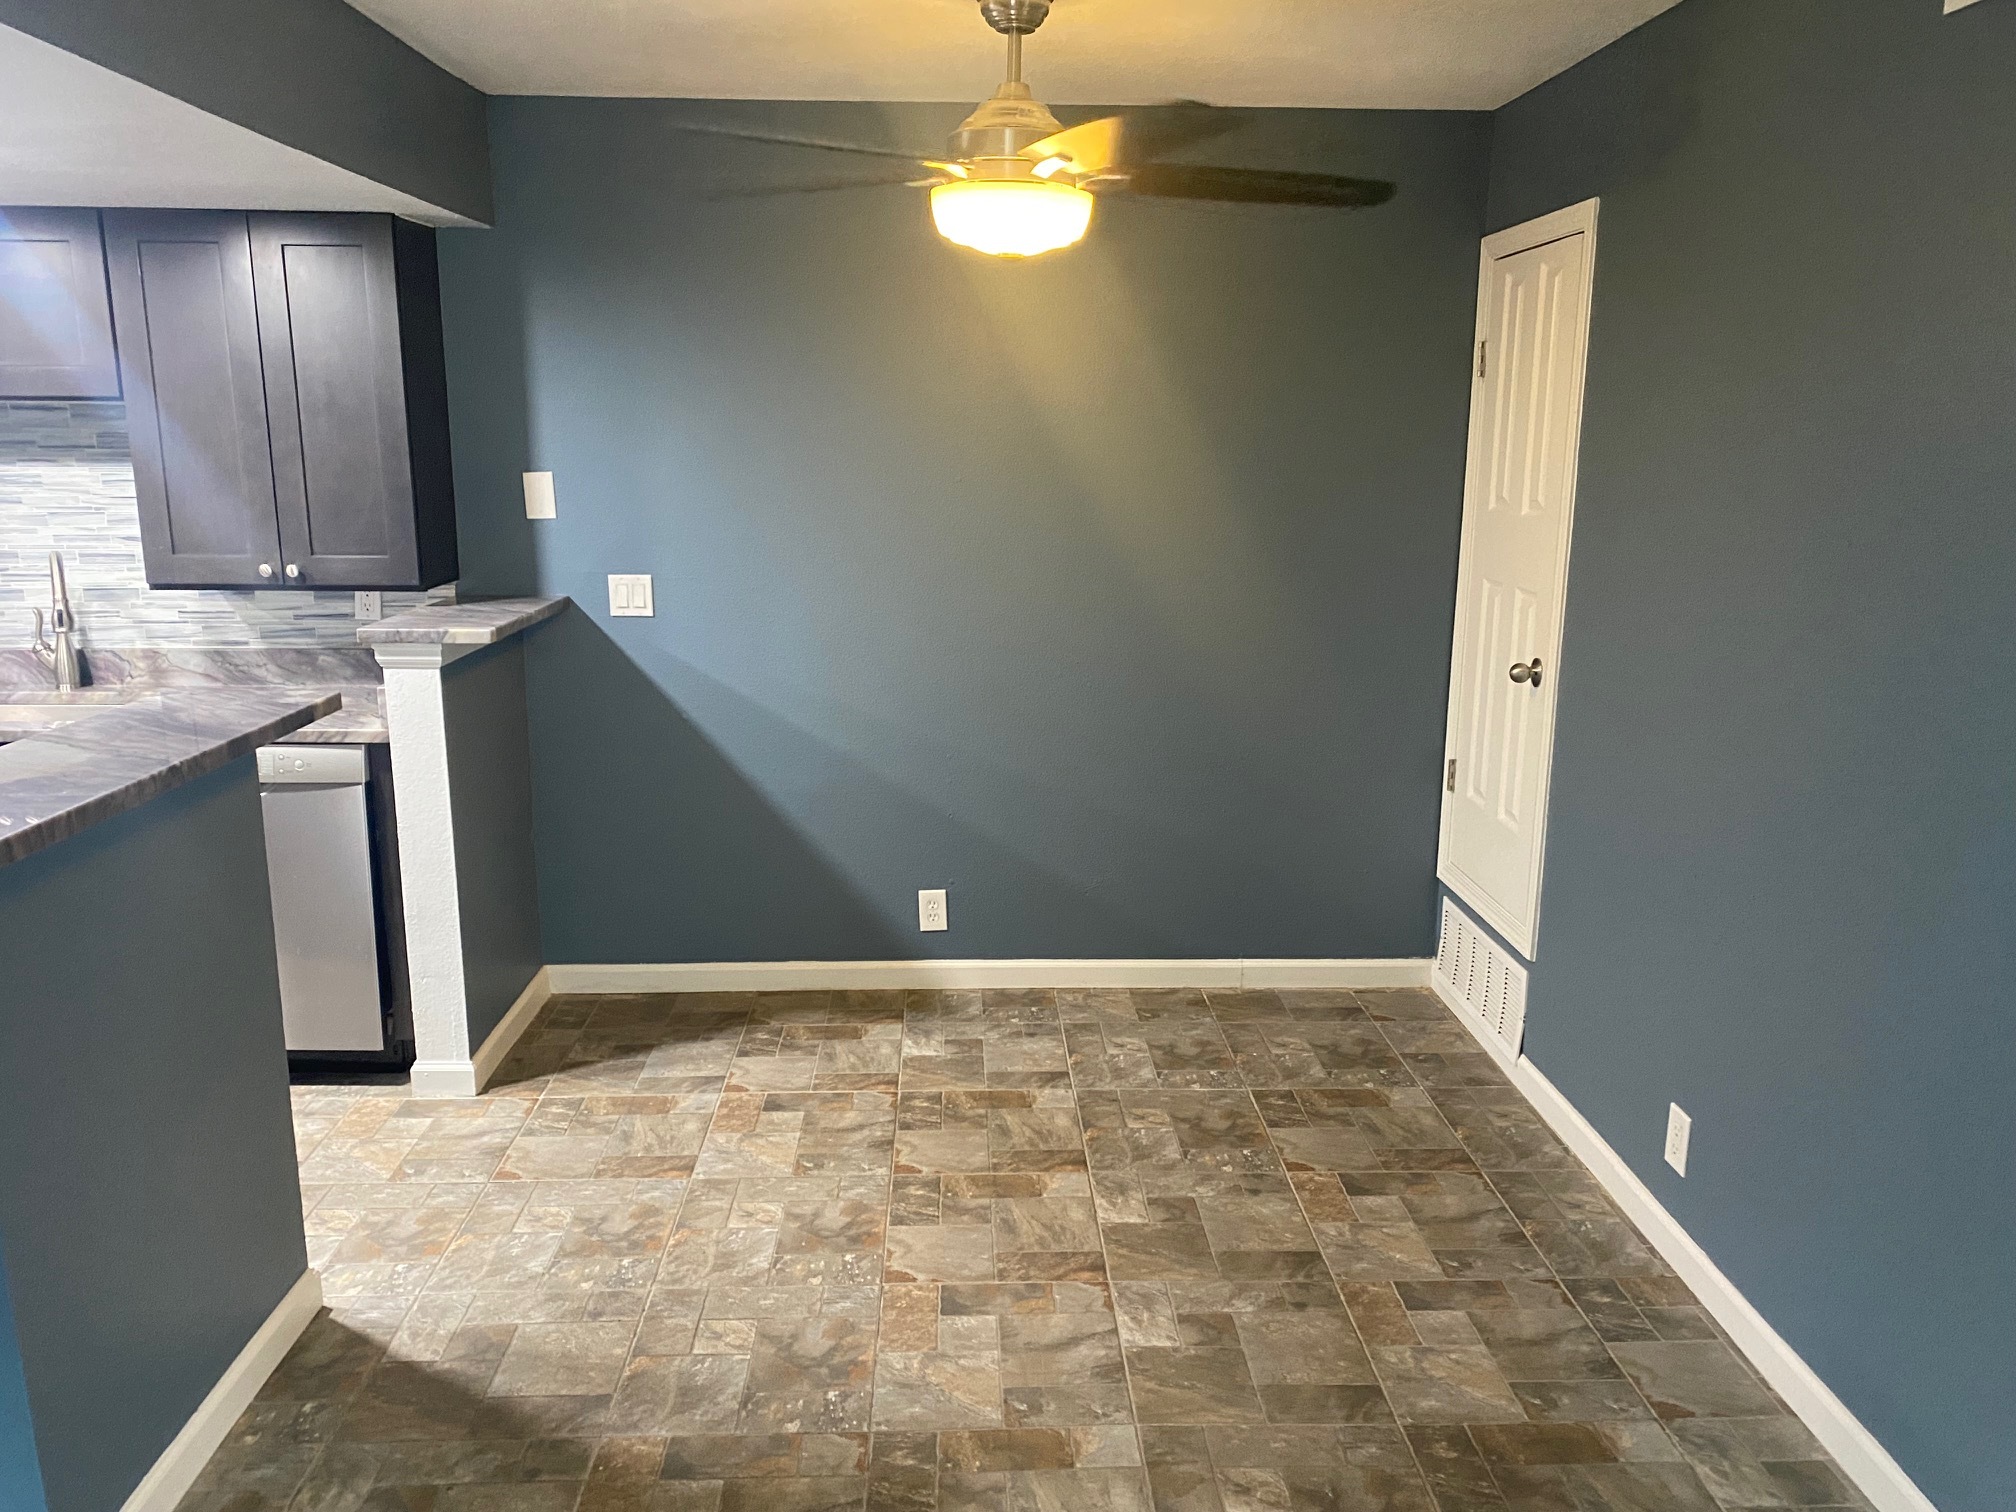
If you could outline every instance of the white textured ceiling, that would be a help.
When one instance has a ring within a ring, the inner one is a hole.
[[[0,205],[43,205],[266,208],[388,211],[436,224],[469,224],[462,218],[211,114],[11,28],[0,26]]]
[[[1057,0],[1048,25],[1030,42],[1029,77],[1039,96],[1055,103],[1139,104],[1187,97],[1225,105],[1494,109],[1672,6],[1677,0]],[[965,100],[985,96],[1000,79],[1002,41],[983,24],[975,0],[349,0],[435,61],[487,92],[772,99]]]

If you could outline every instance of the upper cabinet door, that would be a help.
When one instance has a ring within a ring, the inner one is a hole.
[[[104,248],[98,211],[92,209],[0,208],[0,399],[117,399],[120,385],[106,285]]]
[[[171,587],[281,586],[281,564],[247,216],[231,212],[109,210],[104,213],[108,265],[132,445],[143,547],[149,584]]]
[[[249,218],[285,579],[298,587],[430,586],[453,576],[452,497],[445,472],[421,465],[437,448],[445,458],[445,390],[430,408],[424,347],[427,322],[408,309],[412,251],[405,230],[425,238],[425,290],[436,357],[440,346],[430,233],[401,226],[385,215],[254,214]],[[445,565],[429,531],[445,507],[449,534]]]

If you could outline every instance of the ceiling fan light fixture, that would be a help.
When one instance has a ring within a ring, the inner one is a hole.
[[[1071,184],[1029,177],[1025,178],[969,179],[939,185],[931,191],[931,207],[937,230],[948,241],[995,257],[1026,258],[1064,249],[1081,242],[1092,224],[1094,195]]]

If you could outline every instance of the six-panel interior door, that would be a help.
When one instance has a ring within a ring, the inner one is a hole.
[[[1559,646],[1578,458],[1595,226],[1594,202],[1492,237],[1485,242],[1456,627],[1439,874],[1451,890],[1529,959],[1535,955],[1556,696],[1560,685]]]

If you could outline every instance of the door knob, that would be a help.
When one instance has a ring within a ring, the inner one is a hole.
[[[1529,663],[1516,664],[1510,669],[1509,677],[1516,684],[1530,684],[1537,689],[1543,683],[1544,671],[1541,659],[1535,656]]]
[[[290,580],[298,579],[301,576],[299,565],[290,563],[285,566],[285,576]]]
[[[258,573],[263,578],[271,578],[273,575],[273,569],[270,563],[260,563],[258,566]]]

